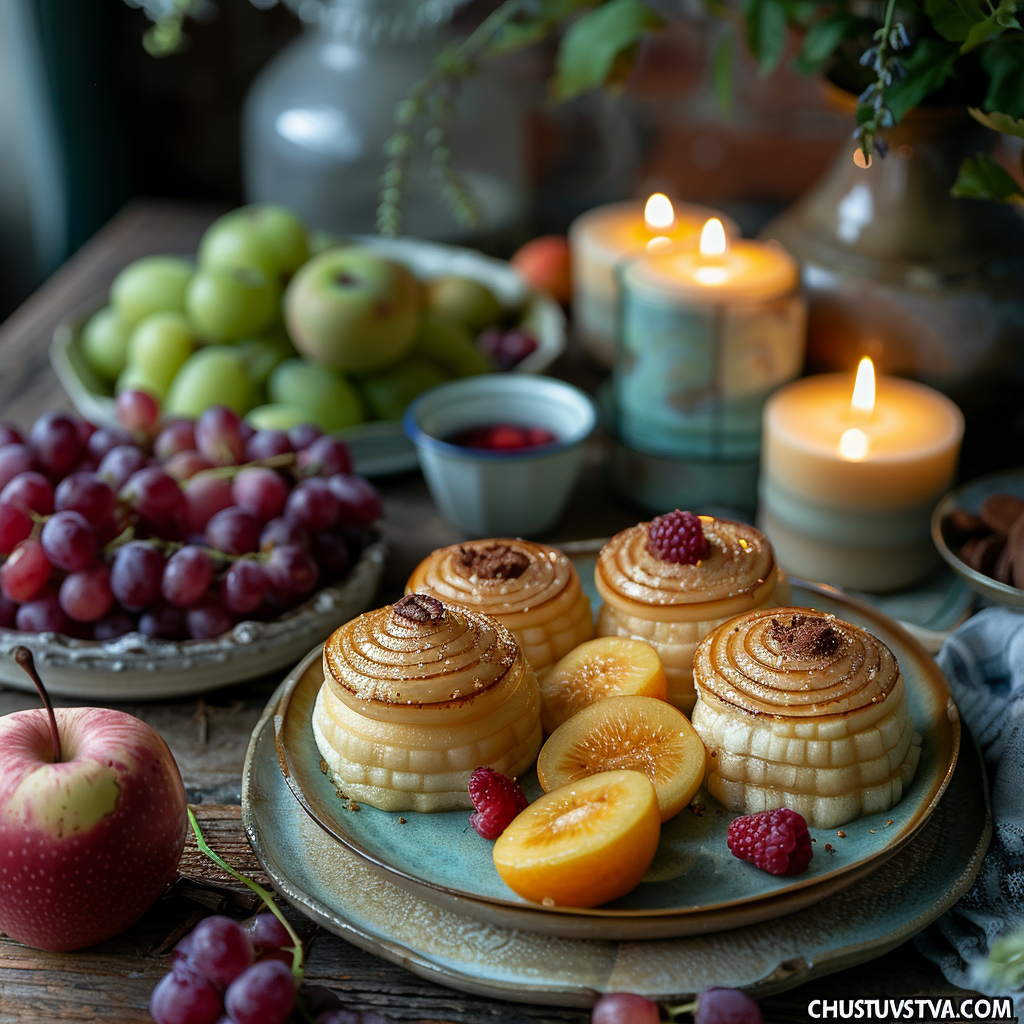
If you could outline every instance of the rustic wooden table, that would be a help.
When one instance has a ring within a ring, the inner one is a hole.
[[[210,906],[245,906],[226,878],[190,845],[182,861],[183,880],[129,931],[104,945],[68,955],[35,951],[0,935],[0,1022],[106,1021],[121,1024],[150,1021],[147,1010],[150,990],[168,968],[167,952]],[[71,310],[107,289],[118,270],[135,258],[152,253],[193,251],[204,228],[220,210],[189,204],[138,201],[127,207],[0,327],[0,419],[26,426],[46,409],[70,406],[48,362],[48,348],[55,324]],[[262,873],[245,840],[240,821],[240,776],[248,738],[280,675],[190,699],[119,705],[157,728],[171,746],[209,842],[234,866],[259,879]],[[433,984],[311,925],[307,981],[334,989],[350,1010],[371,1010],[402,1021],[486,1022],[588,1021],[587,1011],[507,1003],[470,996]],[[763,1000],[765,1021],[805,1022],[807,1001],[817,997],[950,995],[959,993],[909,943],[873,962]],[[385,505],[384,530],[391,552],[380,596],[382,601],[397,598],[413,566],[431,550],[461,538],[438,514],[417,472],[379,481]],[[599,446],[553,541],[606,536],[637,521],[637,513],[607,490],[600,473]],[[37,705],[33,696],[0,686],[0,715]],[[562,370],[586,384],[586,368],[568,363]]]

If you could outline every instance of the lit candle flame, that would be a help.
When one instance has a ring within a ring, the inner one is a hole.
[[[872,360],[866,356],[859,361],[851,403],[851,409],[866,416],[870,416],[873,411],[875,403],[875,376]]]
[[[839,443],[839,451],[841,456],[850,461],[860,461],[864,459],[868,451],[869,441],[867,434],[858,428],[850,428],[842,433]]]
[[[701,257],[706,260],[724,256],[728,250],[728,243],[722,222],[717,218],[711,218],[705,224],[702,230],[699,246]]]
[[[675,214],[673,206],[669,198],[660,192],[651,195],[646,204],[644,214],[645,223],[648,229],[654,233],[671,229],[675,222]]]

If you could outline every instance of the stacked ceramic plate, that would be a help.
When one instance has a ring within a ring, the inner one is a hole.
[[[716,985],[773,991],[878,955],[908,938],[949,907],[970,886],[991,832],[982,769],[972,743],[962,746],[959,720],[944,678],[926,652],[892,620],[829,589],[794,582],[794,603],[819,608],[869,629],[894,651],[906,681],[914,725],[924,740],[916,778],[894,810],[858,820],[837,831],[812,830],[815,854],[808,872],[793,878],[775,878],[731,857],[724,840],[731,815],[702,789],[691,807],[664,825],[657,857],[644,881],[622,900],[591,910],[537,906],[515,896],[498,878],[491,859],[491,844],[467,828],[467,812],[427,814],[385,812],[341,798],[322,771],[310,723],[311,708],[323,679],[320,648],[312,652],[282,684],[251,741],[243,783],[243,815],[253,847],[282,892],[314,919],[350,940],[432,979],[466,990],[514,1000],[586,1005],[601,991],[630,990],[664,1000]],[[522,780],[529,797],[540,795],[535,777]]]

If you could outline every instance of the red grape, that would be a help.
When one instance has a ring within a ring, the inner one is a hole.
[[[119,497],[129,503],[136,512],[149,520],[162,521],[172,516],[183,502],[182,492],[176,481],[158,466],[150,466],[133,474],[119,492]]]
[[[153,449],[155,456],[162,461],[166,461],[172,456],[184,451],[196,450],[194,425],[192,421],[187,419],[178,419],[170,422],[162,429],[155,439]]]
[[[350,473],[352,469],[351,453],[347,445],[338,439],[325,435],[318,438],[297,455],[297,465],[304,475],[330,476],[340,473]]]
[[[10,444],[24,444],[24,438],[18,429],[13,425],[6,423],[0,423],[0,448]]]
[[[78,420],[76,423],[77,434],[84,451],[87,450],[89,440],[98,428],[96,425],[86,420]]]
[[[49,589],[35,598],[20,605],[17,610],[15,619],[16,629],[26,632],[44,632],[69,633],[72,624],[60,606],[57,593]]]
[[[296,426],[288,430],[288,437],[296,451],[302,450],[314,442],[318,437],[322,436],[322,431],[312,423],[304,423]]]
[[[115,605],[109,612],[95,623],[93,629],[93,638],[98,641],[109,641],[132,632],[136,630],[137,624],[135,618],[127,610]]]
[[[49,578],[52,567],[39,541],[28,539],[18,544],[0,569],[0,592],[10,600],[17,602],[29,601],[42,591]]]
[[[327,481],[319,478],[313,478],[302,482],[289,494],[286,507],[286,518],[290,521],[306,527],[311,531],[328,530],[337,520],[340,510],[340,503],[331,490]]]
[[[32,469],[34,461],[32,451],[27,445],[19,444],[10,444],[0,448],[0,488],[4,487],[17,476]]]
[[[254,962],[254,951],[244,928],[231,918],[221,915],[214,915],[203,919],[194,929],[188,957],[190,965],[207,977],[219,989],[223,990]]]
[[[10,553],[19,542],[28,538],[31,533],[33,526],[32,520],[25,510],[15,505],[0,504],[0,553]]]
[[[65,475],[78,463],[84,453],[83,446],[78,434],[77,421],[65,413],[58,411],[51,411],[38,418],[32,426],[29,437],[29,442],[37,461],[44,471],[56,477]]]
[[[286,481],[280,474],[269,468],[251,467],[239,471],[232,484],[232,492],[235,503],[250,513],[263,523],[280,516],[284,510],[289,494],[289,488]]]
[[[197,450],[215,465],[229,465],[241,463],[244,457],[245,445],[241,435],[241,420],[233,410],[224,406],[212,406],[202,413],[195,425],[195,437]]]
[[[236,506],[231,506],[216,513],[208,522],[205,533],[208,545],[216,550],[232,555],[240,555],[258,550],[261,527],[260,521],[249,512]]]
[[[232,488],[230,482],[210,473],[200,472],[188,480],[184,488],[183,522],[191,532],[201,533],[216,513],[233,505]]]
[[[119,490],[133,474],[145,468],[149,463],[147,456],[137,447],[133,445],[119,445],[104,455],[97,469],[97,475],[107,482],[115,491]]]
[[[40,538],[44,552],[51,565],[71,573],[84,569],[92,563],[97,553],[96,534],[83,515],[73,511],[60,511],[51,516],[43,526]]]
[[[165,472],[181,483],[204,470],[212,468],[212,463],[196,451],[192,450],[185,450],[171,456],[164,465]]]
[[[309,593],[316,587],[319,577],[319,571],[315,561],[301,548],[289,546],[275,546],[264,564],[264,571],[268,581],[278,597],[286,601]]]
[[[171,605],[158,603],[149,608],[140,616],[137,630],[148,637],[170,640],[181,640],[188,637],[188,631],[184,611]]]
[[[328,479],[330,490],[339,502],[340,508],[338,520],[341,525],[347,527],[370,527],[381,515],[381,503],[379,494],[375,487],[362,477],[344,474],[336,474]]]
[[[101,461],[107,453],[116,447],[131,445],[131,437],[125,432],[116,428],[99,427],[90,437],[87,446],[89,456],[97,461]]]
[[[194,639],[212,639],[230,630],[235,625],[235,618],[216,598],[209,596],[185,611],[186,622],[189,636]]]
[[[257,951],[281,949],[292,945],[292,938],[276,915],[268,910],[257,914],[248,921],[245,927],[251,942]]]
[[[0,594],[0,628],[6,628],[11,629],[16,628],[16,614],[18,605]]]
[[[594,1005],[592,1011],[592,1024],[659,1024],[661,1018],[658,1004],[639,995],[628,993],[609,993],[600,997]]]
[[[246,443],[245,452],[245,461],[254,461],[293,452],[294,446],[284,431],[273,429],[267,429],[256,432]]]
[[[225,995],[225,1006],[229,1016],[235,1024],[284,1024],[295,1005],[296,987],[294,976],[287,965],[275,960],[266,960],[255,963],[231,983]]]
[[[93,622],[101,618],[111,610],[114,602],[114,597],[110,587],[110,570],[105,564],[98,563],[67,575],[59,587],[59,603],[64,612],[73,620],[79,622]]]
[[[498,370],[505,371],[510,370],[538,348],[538,343],[532,335],[518,328],[504,330],[494,326],[483,332],[477,340],[477,346],[491,358]]]
[[[242,420],[239,425],[239,433],[244,447],[255,434],[256,430],[253,426],[244,420]]]
[[[16,475],[0,492],[0,503],[19,506],[26,511],[33,511],[41,515],[50,515],[54,510],[54,490],[48,479],[39,472],[29,471]]]
[[[700,992],[697,999],[697,1008],[694,1014],[694,1024],[762,1024],[762,1014],[756,1001],[740,990],[724,988],[713,988]]]
[[[164,976],[154,989],[151,997],[149,1009],[156,1024],[215,1024],[221,1017],[223,1005],[220,995],[212,983],[187,963],[180,961],[173,965],[171,972]]]
[[[140,610],[152,604],[159,596],[164,566],[164,556],[155,546],[139,541],[132,541],[118,548],[115,554],[111,570],[111,588],[118,601],[130,610]]]
[[[116,401],[116,410],[118,421],[123,428],[132,433],[140,432],[146,437],[151,437],[156,429],[160,414],[160,407],[156,398],[148,392],[140,389],[126,389],[119,394]]]
[[[113,516],[116,505],[116,495],[112,488],[104,481],[94,474],[85,472],[76,472],[65,478],[58,484],[54,498],[54,507],[59,511],[69,510],[78,512],[95,528],[105,524]]]
[[[329,579],[336,579],[343,575],[349,566],[349,551],[344,538],[326,531],[312,534],[310,545],[310,553],[315,560],[323,577]]]
[[[266,551],[277,546],[295,546],[307,551],[310,544],[310,534],[302,525],[290,522],[284,518],[278,518],[270,521],[263,529],[260,536],[260,549]]]
[[[183,608],[193,604],[203,597],[213,580],[215,569],[213,561],[207,551],[200,547],[191,545],[178,549],[168,560],[165,568],[161,586],[162,595],[170,604]]]
[[[258,609],[263,602],[266,590],[266,578],[262,567],[258,562],[246,559],[239,559],[228,569],[221,583],[220,593],[223,603],[228,610],[236,614],[248,614]]]

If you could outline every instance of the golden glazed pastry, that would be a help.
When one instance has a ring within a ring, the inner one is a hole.
[[[386,607],[363,614],[335,631],[324,646],[324,680],[311,715],[314,734],[332,780],[345,795],[388,811],[440,811],[471,807],[467,783],[474,768],[487,765],[513,778],[531,767],[540,748],[539,692],[535,674],[524,659],[512,635],[492,617],[446,606],[428,595],[414,594]]]
[[[922,739],[914,732],[903,681],[896,660],[886,645],[864,630],[817,610],[786,608],[754,611],[716,628],[700,645],[695,660],[695,680],[699,694],[691,722],[709,750],[707,787],[729,809],[749,813],[785,806],[803,815],[812,827],[832,828],[864,815],[887,810],[896,804],[915,773]]]
[[[437,549],[417,566],[407,584],[406,591],[432,594],[446,604],[454,604],[494,616],[514,634],[528,663],[537,673],[594,635],[593,620],[589,600],[583,591],[579,576],[569,558],[558,549],[519,539],[487,539]]]
[[[748,610],[789,602],[789,587],[786,577],[777,566],[769,540],[754,526],[676,511],[618,533],[602,548],[595,571],[595,584],[604,602],[598,613],[596,633],[600,636],[623,636],[644,640],[656,649],[665,669],[669,702],[689,714],[697,697],[693,684],[693,657],[698,643],[716,625]],[[673,558],[694,557],[693,562],[678,562]]]

